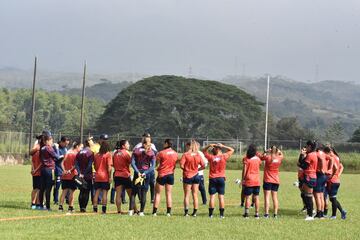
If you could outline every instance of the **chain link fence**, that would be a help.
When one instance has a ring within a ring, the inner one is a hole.
[[[6,154],[27,155],[29,146],[29,133],[6,131],[0,131],[0,154]],[[245,153],[247,146],[252,143],[257,145],[260,151],[264,148],[264,139],[213,139],[204,137],[195,139],[201,144],[199,145],[204,146],[211,143],[221,143],[233,147],[237,155],[241,155]],[[268,139],[268,146],[276,145],[278,147],[283,150],[299,150],[307,141],[303,139],[295,140],[290,140]],[[159,150],[161,150],[165,139],[169,138],[173,140],[174,149],[181,153],[185,151],[185,145],[191,138],[182,138],[177,136],[169,137],[152,137],[152,141]],[[330,142],[339,152],[360,152],[360,143],[340,142]],[[112,146],[115,147],[116,142],[122,139],[125,139],[129,141],[131,146],[134,146],[141,141],[142,137],[140,136],[123,136],[119,134],[109,136],[109,141]],[[53,133],[54,141],[59,141],[62,136],[67,136],[73,141],[79,141],[80,137],[76,135],[57,133]],[[100,138],[98,135],[94,135],[95,141]],[[32,140],[32,144],[35,140],[35,136],[40,134],[34,134],[34,138]],[[91,135],[89,134],[83,137],[85,138]]]

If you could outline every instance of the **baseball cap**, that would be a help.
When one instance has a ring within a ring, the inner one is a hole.
[[[109,138],[110,137],[106,134],[101,134],[100,137],[101,140],[108,140]]]

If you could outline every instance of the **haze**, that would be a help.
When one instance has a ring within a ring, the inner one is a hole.
[[[334,1],[324,0],[270,0],[256,1],[228,0],[130,0],[126,1],[114,0],[99,1],[93,0],[33,0],[29,1],[11,0],[1,0],[0,5],[0,68],[9,67],[31,69],[34,55],[39,56],[39,66],[50,71],[81,72],[83,61],[87,60],[89,73],[110,73],[133,72],[145,74],[169,74],[186,75],[191,74],[213,79],[220,79],[227,75],[242,74],[256,76],[268,73],[275,75],[284,75],[299,81],[340,80],[360,82],[358,70],[360,59],[360,1],[356,0]]]

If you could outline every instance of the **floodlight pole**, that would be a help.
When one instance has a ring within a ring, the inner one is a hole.
[[[80,125],[80,141],[82,144],[83,140],[83,123],[84,107],[84,102],[85,92],[86,76],[86,68],[87,64],[85,60],[84,65],[83,78],[82,91],[81,108]]]
[[[29,139],[29,154],[32,148],[32,141],[33,135],[34,121],[35,103],[35,88],[36,82],[37,64],[37,58],[35,55],[34,66],[33,80],[32,87],[32,99],[31,116],[30,130]]]
[[[266,105],[266,111],[265,128],[265,133],[264,146],[265,150],[266,150],[268,146],[267,147],[268,142],[267,144],[268,136],[268,118],[269,102],[269,89],[270,81],[270,77],[268,74],[267,81],[267,88]]]

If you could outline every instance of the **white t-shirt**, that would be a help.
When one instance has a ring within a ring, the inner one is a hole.
[[[201,156],[201,157],[204,162],[206,168],[208,164],[208,161],[206,157],[205,156],[202,151],[198,151],[200,156]],[[202,176],[204,175],[204,170],[199,170],[198,173],[201,177]],[[201,166],[199,165],[198,167],[200,168]]]

